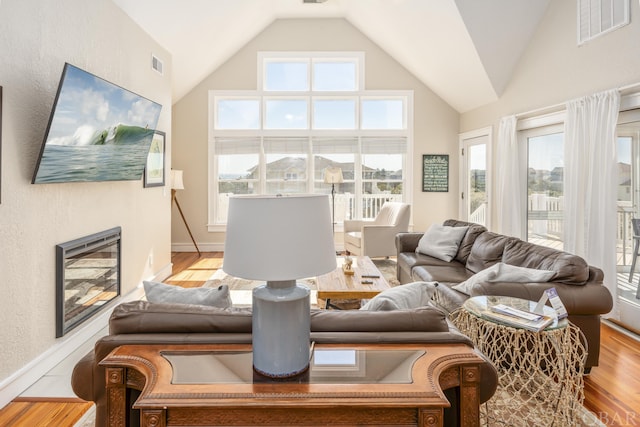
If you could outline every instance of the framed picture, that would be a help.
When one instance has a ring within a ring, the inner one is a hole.
[[[148,187],[165,186],[165,156],[166,134],[161,131],[155,131],[150,147],[144,172],[144,188]]]
[[[427,154],[423,155],[422,174],[422,192],[448,192],[449,164],[449,155],[432,155]]]

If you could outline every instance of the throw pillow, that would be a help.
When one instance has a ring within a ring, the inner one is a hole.
[[[232,305],[229,289],[227,285],[222,285],[217,288],[205,288],[201,287],[195,288],[184,288],[157,282],[143,281],[147,301],[153,303],[166,303],[189,304],[202,305],[222,308],[226,308]]]
[[[469,227],[467,226],[456,227],[450,226],[445,226],[438,224],[433,224],[424,234],[419,241],[416,252],[431,256],[444,261],[449,262],[454,258],[457,253],[459,246]]]
[[[556,275],[556,271],[534,269],[516,266],[500,262],[475,274],[465,281],[456,285],[452,286],[452,288],[469,296],[473,287],[476,283],[504,282],[524,283],[547,282]]]
[[[411,309],[428,306],[435,291],[437,286],[437,282],[413,282],[388,289],[377,295],[366,303],[360,310],[377,311],[385,311],[407,309]]]

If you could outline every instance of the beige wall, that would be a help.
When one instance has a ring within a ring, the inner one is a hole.
[[[555,105],[592,93],[640,82],[640,7],[638,1],[631,1],[631,23],[623,28],[595,39],[581,46],[577,46],[576,17],[576,1],[552,1],[535,35],[515,70],[513,77],[499,101],[460,116],[461,132],[492,126],[495,146],[499,121],[501,117]],[[493,224],[495,224],[495,205],[493,205]],[[497,151],[493,149],[494,159]]]
[[[141,181],[121,182],[48,184],[30,185],[64,63],[68,62],[164,105],[158,128],[167,132],[169,147],[171,139],[171,118],[170,55],[157,44],[109,0],[3,0],[0,9],[0,83],[3,87],[2,166],[0,217],[0,286],[2,293],[0,300],[0,383],[47,350],[60,347],[74,332],[61,339],[55,339],[55,245],[70,240],[116,226],[122,226],[122,290],[125,294],[136,288],[142,280],[170,267],[170,199],[168,191],[160,187],[144,189]],[[166,68],[164,78],[149,68],[152,52],[164,59]],[[148,264],[148,256],[154,254],[153,266]]]
[[[277,20],[174,105],[173,114],[174,148],[173,154],[174,168],[184,170],[185,190],[179,192],[178,198],[197,242],[204,249],[221,250],[224,242],[224,233],[211,233],[207,231],[207,138],[208,90],[257,90],[257,52],[262,51],[365,51],[365,89],[393,89],[414,91],[414,122],[413,191],[414,229],[422,230],[432,223],[457,215],[457,168],[455,164],[459,114],[359,31],[343,19],[293,19],[288,20]],[[450,193],[421,193],[421,156],[428,153],[449,154],[453,160],[450,175]],[[172,241],[175,248],[192,248],[186,229],[175,209],[172,224]],[[215,41],[211,41],[211,48],[215,50]]]

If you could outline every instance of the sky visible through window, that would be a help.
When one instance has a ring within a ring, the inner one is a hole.
[[[538,170],[544,170],[551,171],[556,167],[564,167],[564,133],[556,133],[537,137],[529,138],[529,145],[534,144],[536,149],[529,149],[528,167]]]
[[[404,101],[398,98],[368,97],[359,94],[357,61],[351,58],[342,60],[323,59],[317,60],[292,58],[264,60],[264,96],[256,94],[254,99],[230,98],[217,100],[216,129],[237,130],[267,129],[274,130],[353,130],[362,129],[401,130],[405,128],[404,117]],[[258,153],[232,155],[218,155],[218,176],[226,178],[235,178],[247,175],[248,170],[256,166],[259,160]],[[373,155],[362,155],[363,164],[370,168],[394,171],[402,169],[402,155]],[[353,154],[336,154],[329,155],[334,162],[354,163]],[[291,92],[291,97],[280,93],[269,96],[268,92]],[[301,152],[298,157],[309,155]],[[357,113],[358,109],[361,115],[359,120]],[[262,118],[261,107],[265,110]],[[295,153],[286,156],[296,157]]]

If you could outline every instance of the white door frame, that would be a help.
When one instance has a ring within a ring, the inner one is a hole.
[[[459,195],[459,218],[462,220],[468,220],[468,212],[466,206],[468,183],[468,165],[466,153],[468,152],[470,146],[486,143],[486,171],[485,180],[487,203],[486,226],[489,230],[492,220],[492,157],[493,134],[491,126],[459,134]],[[486,138],[486,142],[478,142],[477,138]]]

